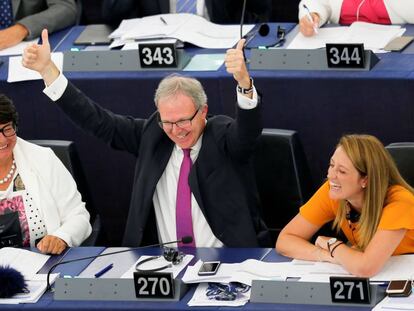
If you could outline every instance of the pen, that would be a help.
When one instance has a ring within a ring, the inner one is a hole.
[[[105,267],[101,270],[94,274],[96,275],[93,275],[97,278],[98,278],[104,274],[108,271],[113,268],[113,264],[112,263],[110,264],[109,265]]]
[[[163,17],[160,17],[161,22],[165,25],[168,25],[166,21]]]
[[[317,33],[318,35],[318,31],[316,26],[315,25],[309,9],[308,8],[304,3],[303,6],[304,10],[305,8],[306,14],[306,15],[311,23],[313,23],[313,29],[316,35]]]

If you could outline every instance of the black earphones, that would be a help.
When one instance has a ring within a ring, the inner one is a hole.
[[[139,268],[141,265],[145,263],[156,259],[162,257],[160,256],[152,256],[148,258],[144,259],[137,263],[135,267],[136,271],[143,272],[152,272],[159,271],[172,267],[172,265],[176,265],[180,264],[185,256],[185,254],[184,253],[173,248],[165,247],[164,250],[163,255],[162,255],[166,261],[170,262],[172,262],[165,265],[158,267],[150,269],[145,269]]]

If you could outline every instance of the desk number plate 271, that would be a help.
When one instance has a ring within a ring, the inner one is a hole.
[[[176,47],[174,43],[139,43],[139,58],[140,64],[142,68],[177,68],[177,58]]]
[[[369,304],[371,299],[370,292],[370,288],[369,279],[365,278],[351,277],[335,277],[331,276],[330,279],[330,286],[332,302],[335,303],[348,303],[365,304]]]

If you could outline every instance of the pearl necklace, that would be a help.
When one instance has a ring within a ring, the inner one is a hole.
[[[15,168],[16,168],[15,164],[15,160],[13,158],[13,162],[9,172],[8,173],[3,179],[0,179],[0,184],[6,183],[14,174]]]

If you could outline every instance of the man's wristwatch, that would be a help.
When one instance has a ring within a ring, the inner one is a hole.
[[[250,87],[248,88],[244,88],[238,85],[237,86],[237,92],[241,93],[242,94],[249,94],[253,92],[253,80],[254,79],[250,78]]]

